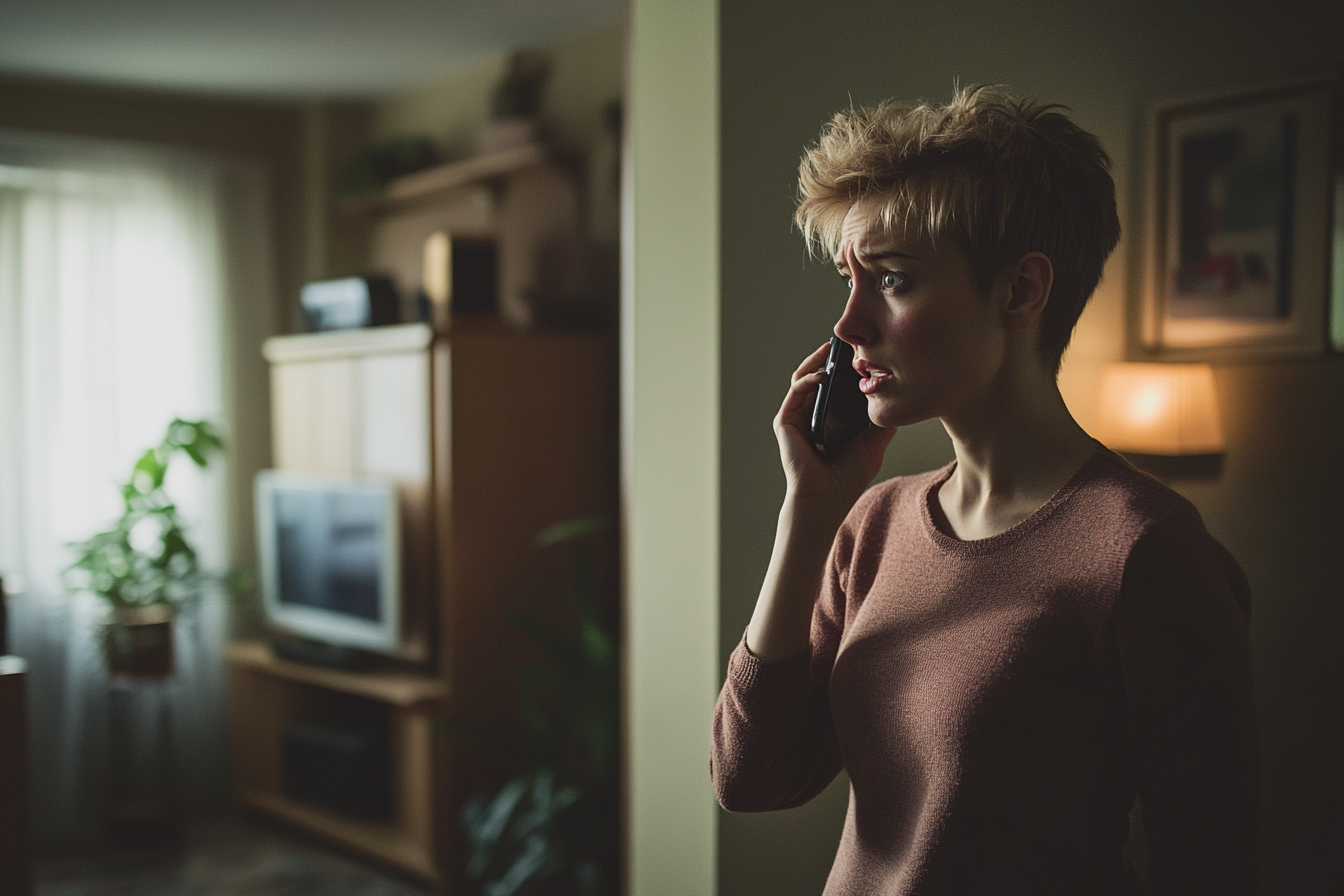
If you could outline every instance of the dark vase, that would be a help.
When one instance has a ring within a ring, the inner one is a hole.
[[[171,676],[175,669],[173,638],[174,610],[164,603],[140,607],[123,607],[115,610],[104,631],[104,651],[108,672],[113,676],[157,679]]]

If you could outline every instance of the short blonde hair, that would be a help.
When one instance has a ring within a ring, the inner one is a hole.
[[[1042,251],[1055,267],[1051,295],[1041,318],[1038,349],[1045,364],[1056,372],[1077,320],[1100,279],[1104,263],[1119,241],[1120,229],[1109,157],[1096,137],[1076,125],[1059,106],[1018,99],[994,87],[978,86],[959,90],[948,104],[886,102],[877,106],[840,112],[825,126],[817,143],[806,150],[799,168],[799,198],[795,219],[812,251],[830,256],[838,249],[842,221],[855,202],[878,196],[880,221],[887,228],[936,239],[950,235],[967,252],[980,290],[988,294],[996,274],[1029,252]]]

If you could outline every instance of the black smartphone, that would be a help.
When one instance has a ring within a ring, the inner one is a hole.
[[[859,387],[860,376],[853,366],[853,348],[838,337],[832,336],[824,370],[825,375],[818,390],[811,420],[811,434],[814,447],[821,456],[830,459],[835,458],[847,443],[864,431],[870,424],[866,399]]]

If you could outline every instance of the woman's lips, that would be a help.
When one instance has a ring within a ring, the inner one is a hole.
[[[882,383],[891,378],[891,371],[878,367],[873,366],[867,361],[863,359],[855,359],[853,366],[860,376],[860,390],[866,395],[871,394],[881,387]]]

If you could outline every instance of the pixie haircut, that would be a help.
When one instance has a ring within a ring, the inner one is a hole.
[[[842,220],[856,202],[878,197],[880,221],[885,229],[933,239],[951,237],[967,252],[977,286],[987,295],[997,274],[1029,252],[1039,251],[1051,259],[1055,276],[1048,301],[1040,319],[1038,351],[1045,365],[1056,373],[1076,322],[1101,277],[1104,262],[1118,242],[1120,231],[1109,157],[1096,137],[1076,125],[1065,113],[1065,107],[1018,99],[994,87],[979,86],[959,90],[948,104],[884,102],[876,107],[839,112],[824,128],[818,142],[804,153],[799,172],[799,200],[795,218],[812,252],[829,256],[838,250]]]

